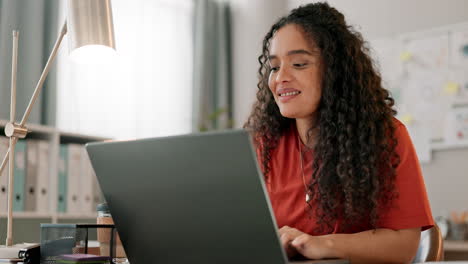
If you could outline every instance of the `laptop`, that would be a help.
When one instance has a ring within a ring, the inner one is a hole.
[[[288,260],[279,240],[276,223],[249,134],[241,129],[221,132],[214,132],[138,140],[95,143],[88,144],[86,148],[129,260],[131,264],[166,263],[176,264],[199,263],[228,264],[251,263],[286,264]],[[309,263],[348,263],[333,261],[317,261]]]

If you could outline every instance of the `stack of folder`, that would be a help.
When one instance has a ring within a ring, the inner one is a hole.
[[[102,201],[102,196],[88,156],[83,145],[75,144],[61,144],[59,150],[57,185],[51,186],[50,166],[55,163],[55,156],[51,151],[50,142],[46,140],[30,139],[17,141],[15,152],[15,164],[14,171],[15,175],[13,201],[13,212],[36,212],[40,214],[46,214],[56,211],[60,213],[68,213],[78,215],[84,215],[96,212],[96,205]],[[0,176],[0,212],[7,212],[7,194],[8,172],[6,168]],[[3,157],[8,150],[9,142],[7,137],[0,136],[0,156]],[[57,208],[50,208],[51,199],[57,199]]]

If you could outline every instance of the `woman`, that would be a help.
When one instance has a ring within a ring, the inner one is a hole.
[[[281,241],[289,257],[302,256],[310,259],[331,258],[345,258],[352,262],[385,263],[410,263],[417,250],[421,230],[433,227],[433,221],[418,160],[406,128],[395,118],[394,101],[381,83],[381,77],[374,67],[361,35],[348,26],[342,14],[325,3],[315,3],[299,7],[273,25],[263,41],[263,51],[259,59],[260,64],[257,100],[245,127],[253,133],[259,158],[278,225]]]

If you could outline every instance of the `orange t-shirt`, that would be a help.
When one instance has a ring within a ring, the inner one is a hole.
[[[278,146],[272,152],[271,169],[266,183],[270,199],[276,218],[279,229],[285,225],[296,228],[311,235],[323,235],[315,233],[316,221],[307,209],[304,181],[301,168],[299,147],[303,150],[306,148],[299,139],[295,124],[279,139]],[[415,150],[405,126],[394,118],[396,127],[395,133],[398,143],[396,150],[400,157],[400,163],[396,171],[396,190],[398,194],[392,207],[382,210],[383,214],[379,215],[378,228],[387,228],[395,230],[420,227],[424,230],[433,226],[434,224],[421,170]],[[311,151],[303,151],[303,165],[305,181],[309,183],[312,173],[312,161],[313,155]],[[369,225],[351,227],[346,233],[363,231],[372,229]],[[337,233],[343,223],[338,219],[334,225],[333,233]]]

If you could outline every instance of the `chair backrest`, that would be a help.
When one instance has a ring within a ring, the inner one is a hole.
[[[443,240],[439,227],[435,223],[434,227],[431,228],[422,232],[421,231],[421,236],[419,245],[417,253],[413,261],[413,263],[427,262],[432,261],[440,261],[444,259]]]

